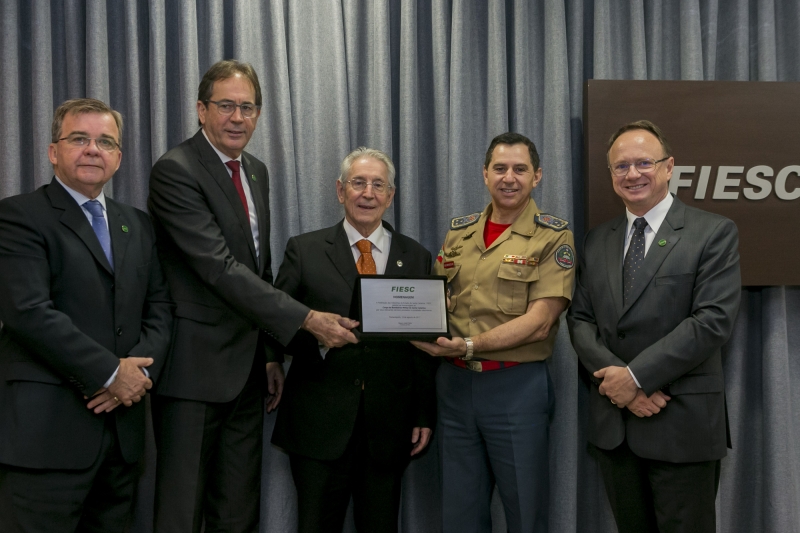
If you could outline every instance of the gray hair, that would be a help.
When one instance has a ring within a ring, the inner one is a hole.
[[[341,163],[339,181],[344,185],[353,163],[358,159],[364,157],[372,158],[384,163],[387,168],[387,176],[390,188],[395,189],[395,168],[389,156],[383,151],[362,146],[357,148],[348,154]]]

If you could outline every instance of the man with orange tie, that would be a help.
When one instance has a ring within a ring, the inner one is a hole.
[[[401,476],[411,457],[421,452],[428,444],[435,420],[436,404],[433,381],[437,361],[405,342],[367,342],[328,349],[307,332],[299,331],[284,352],[293,356],[272,441],[289,452],[293,477],[298,492],[299,532],[341,532],[348,505],[352,495],[356,530],[363,532],[397,532]],[[429,275],[432,255],[417,242],[395,231],[389,224],[380,220],[394,197],[394,167],[388,156],[379,150],[358,148],[344,159],[336,189],[339,202],[344,205],[345,219],[334,226],[291,238],[274,286],[310,307],[342,315],[348,314],[357,274],[379,274],[415,277]]]

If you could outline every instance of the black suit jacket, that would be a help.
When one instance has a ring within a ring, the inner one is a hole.
[[[257,259],[249,221],[228,171],[202,132],[196,135],[165,154],[154,166],[151,172],[148,206],[154,220],[159,254],[173,297],[177,304],[175,333],[168,362],[157,388],[159,394],[196,401],[226,402],[235,398],[243,388],[253,364],[254,356],[265,357],[264,345],[273,339],[285,345],[289,342],[310,310],[271,286],[272,279],[269,238],[269,194],[267,166],[246,152],[242,152],[243,174],[247,177],[258,216],[260,255]]]
[[[116,408],[112,413],[97,415],[86,408],[86,399],[102,387],[119,365],[119,357],[154,357],[155,363],[147,369],[152,379],[157,381],[166,355],[172,323],[172,305],[156,254],[153,231],[147,214],[107,198],[107,214],[115,266],[113,273],[93,229],[78,204],[56,180],[32,193],[11,197],[0,202],[0,319],[4,323],[0,335],[0,463],[28,468],[73,469],[88,468],[98,456],[106,417],[113,417],[124,458],[131,463],[139,458],[144,446],[145,402]]]
[[[626,221],[624,214],[588,232],[580,259],[576,289],[568,319],[572,342],[583,365],[590,374],[606,366],[629,366],[648,396],[661,388],[672,398],[661,412],[649,418],[639,418],[615,406],[598,392],[599,382],[592,376],[588,440],[602,449],[613,449],[626,439],[631,450],[640,457],[679,463],[714,460],[724,457],[728,441],[721,348],[729,338],[738,309],[741,291],[737,228],[730,219],[687,206],[676,197],[648,252],[627,305],[622,303],[622,268]]]
[[[434,428],[436,408],[434,376],[438,361],[405,342],[363,342],[329,350],[323,360],[316,339],[306,331],[300,331],[285,350],[293,356],[271,442],[290,452],[321,460],[336,459],[343,454],[352,433],[364,384],[364,401],[369,448],[372,458],[387,463],[398,463],[409,460],[411,429],[416,426]],[[314,309],[349,316],[351,302],[357,270],[343,225],[339,225],[294,237],[289,240],[276,282],[277,287]],[[431,254],[414,240],[396,232],[385,221],[383,226],[393,232],[385,274],[399,276],[423,276],[429,274],[431,267]]]

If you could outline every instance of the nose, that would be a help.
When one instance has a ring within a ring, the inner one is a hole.
[[[234,111],[231,116],[231,120],[235,121],[236,122],[240,122],[244,121],[244,118],[242,114],[241,108],[242,107],[239,106],[235,107]]]
[[[634,179],[640,177],[642,174],[638,170],[634,164],[631,164],[627,172],[624,177],[626,179]],[[631,177],[631,173],[635,173],[632,175]]]
[[[362,197],[370,198],[374,197],[374,192],[372,184],[372,182],[367,182],[365,188],[362,192]]]
[[[84,152],[86,152],[94,154],[101,152],[97,143],[97,139],[90,139],[88,145],[84,148]]]

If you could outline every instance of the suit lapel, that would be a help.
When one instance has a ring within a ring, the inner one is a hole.
[[[637,275],[635,283],[629,296],[627,304],[623,309],[623,313],[627,312],[642,294],[658,271],[664,261],[680,238],[679,230],[683,228],[684,224],[685,205],[675,197],[667,214],[646,254],[642,267],[641,274]],[[659,241],[666,241],[662,247]]]
[[[200,130],[194,137],[195,145],[197,146],[200,156],[200,161],[210,175],[215,180],[229,202],[247,238],[247,243],[252,255],[254,263],[258,265],[258,262],[249,221],[235,186],[228,171],[218,155]]]
[[[115,267],[115,275],[121,271],[130,238],[129,236],[131,221],[125,221],[119,206],[112,200],[106,197],[107,214],[112,246],[112,250]],[[124,226],[127,230],[122,230]]]
[[[352,291],[355,286],[355,280],[358,273],[346,233],[341,222],[333,227],[326,237],[326,247],[325,252],[340,274],[345,280]]]
[[[609,232],[606,236],[605,250],[606,252],[606,269],[608,277],[608,284],[614,304],[617,317],[621,316],[623,307],[622,268],[623,259],[622,255],[624,247],[626,223],[627,218],[623,215],[614,221]],[[591,264],[586,266],[591,269]]]
[[[269,206],[264,204],[262,192],[262,187],[268,187],[268,183],[265,183],[263,179],[259,181],[254,180],[249,176],[255,176],[251,169],[255,166],[248,155],[242,152],[242,160],[244,164],[242,171],[250,188],[252,198],[256,208],[258,225],[259,239],[259,244],[261,252],[259,263],[259,274],[262,274],[265,267],[265,249],[269,249],[270,244],[268,238],[269,233],[268,229],[269,219]],[[255,249],[253,248],[253,252],[255,255]]]
[[[406,275],[409,263],[406,257],[407,250],[394,233],[393,228],[387,222],[382,223],[386,229],[392,233],[390,248],[386,263],[384,275],[391,276],[401,276]]]
[[[61,211],[60,222],[69,228],[78,236],[91,252],[97,262],[112,276],[113,272],[97,237],[82,209],[60,184],[54,179],[46,190],[54,209]]]

